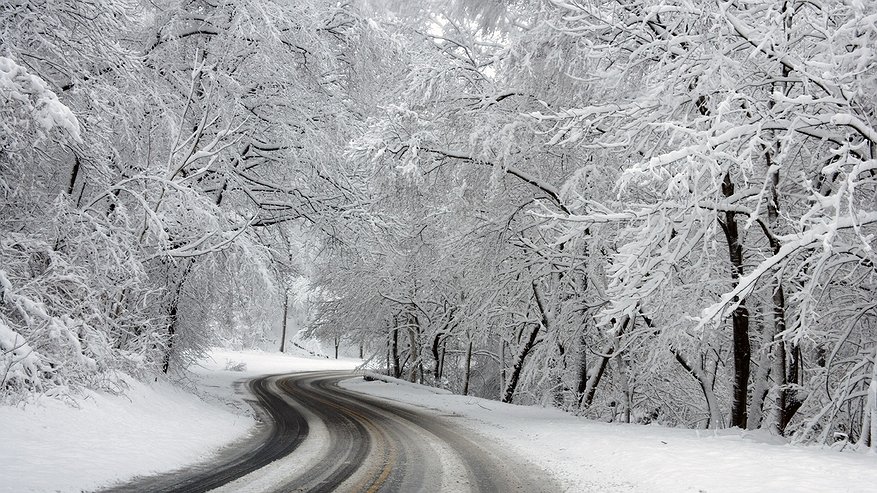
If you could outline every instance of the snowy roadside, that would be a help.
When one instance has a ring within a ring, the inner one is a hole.
[[[195,385],[202,398],[166,382],[144,383],[128,379],[128,389],[123,396],[88,391],[75,408],[53,399],[45,398],[22,407],[0,406],[0,492],[9,493],[57,491],[68,492],[91,490],[137,476],[167,471],[207,459],[221,447],[250,433],[255,425],[250,408],[243,400],[246,395],[236,382],[264,374],[297,371],[354,368],[359,360],[333,360],[255,351],[231,351],[216,349],[194,371]],[[246,366],[236,371],[225,369],[241,362]]]
[[[877,457],[872,454],[839,453],[814,447],[796,447],[773,443],[761,435],[736,432],[710,432],[592,422],[550,409],[503,404],[403,382],[383,383],[353,379],[343,382],[345,388],[452,415],[448,419],[508,444],[510,448],[552,472],[568,491],[633,492],[870,492],[877,483]],[[48,398],[22,408],[0,406],[0,492],[85,491],[140,475],[166,471],[207,458],[220,447],[251,432],[253,424],[243,390],[237,382],[263,374],[313,370],[352,369],[359,360],[336,360],[250,351],[215,350],[194,373],[201,398],[167,383],[144,384],[132,380],[125,397],[92,392],[74,408]],[[228,370],[242,362],[246,368]]]
[[[842,453],[815,447],[803,447],[777,443],[775,439],[761,434],[727,430],[718,432],[675,429],[654,425],[647,426],[599,423],[570,415],[554,409],[504,404],[496,401],[450,394],[444,391],[400,381],[367,381],[357,378],[342,382],[343,388],[453,415],[448,419],[506,444],[526,458],[552,472],[568,491],[583,492],[815,492],[873,492],[877,483],[877,456],[872,454]]]

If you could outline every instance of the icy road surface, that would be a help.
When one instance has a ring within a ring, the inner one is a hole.
[[[464,492],[560,491],[549,474],[535,466],[509,454],[492,440],[457,427],[452,416],[440,416],[433,412],[396,404],[339,388],[337,382],[351,378],[350,372],[301,373],[258,378],[251,383],[252,392],[259,397],[258,407],[265,410],[264,430],[247,442],[235,444],[213,461],[169,475],[162,475],[122,485],[112,491],[133,491],[204,492],[222,486],[218,491],[241,492],[338,491],[365,492],[431,491]]]

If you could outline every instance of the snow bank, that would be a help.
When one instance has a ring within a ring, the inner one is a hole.
[[[75,408],[55,399],[45,398],[22,407],[0,407],[0,493],[47,492],[76,492],[94,489],[138,476],[164,472],[207,459],[221,447],[251,432],[254,425],[250,407],[242,399],[247,395],[241,381],[264,374],[299,371],[355,368],[359,360],[333,360],[255,351],[232,351],[215,349],[194,370],[194,384],[204,399],[164,381],[148,384],[125,378],[128,387],[123,396],[89,391]]]
[[[128,378],[128,388],[123,396],[89,391],[76,408],[54,399],[44,398],[23,407],[0,407],[0,492],[53,491],[71,491],[92,490],[103,485],[135,476],[173,469],[209,456],[210,452],[247,433],[254,424],[252,418],[230,412],[222,406],[212,405],[168,383],[159,382],[148,385]]]
[[[400,381],[367,381],[352,379],[342,383],[342,387],[455,416],[454,422],[505,443],[524,457],[552,472],[568,491],[633,492],[873,492],[877,483],[877,458],[874,454],[842,453],[815,447],[792,446],[764,434],[727,430],[715,432],[675,429],[654,425],[648,426],[600,423],[573,416],[554,409],[511,405],[472,397],[436,393],[433,389]]]
[[[194,368],[195,372],[204,375],[209,375],[218,371],[222,371],[236,363],[244,363],[244,368],[236,374],[240,378],[271,374],[301,371],[338,370],[354,370],[362,361],[358,359],[347,358],[333,359],[305,354],[305,350],[293,347],[286,353],[266,352],[258,350],[249,350],[239,351],[215,348],[200,363],[199,368]]]

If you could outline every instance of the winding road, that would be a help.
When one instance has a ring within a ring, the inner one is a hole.
[[[133,491],[197,493],[215,490],[221,492],[295,492],[299,491],[402,492],[435,491],[462,492],[559,491],[558,487],[546,472],[505,452],[500,445],[467,429],[456,426],[453,416],[372,397],[340,388],[338,382],[352,377],[351,373],[334,371],[265,376],[249,382],[250,388],[257,401],[253,403],[263,422],[254,435],[227,447],[210,462],[183,469],[167,475],[143,478],[104,491],[112,492]]]

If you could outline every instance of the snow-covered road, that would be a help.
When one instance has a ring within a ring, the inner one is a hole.
[[[533,464],[521,460],[487,437],[459,430],[453,420],[428,410],[417,410],[339,388],[337,383],[353,377],[349,371],[295,373],[254,379],[250,386],[267,418],[263,427],[269,430],[229,449],[212,461],[171,474],[163,474],[120,485],[108,491],[160,491],[180,493],[201,493],[221,487],[218,491],[239,492],[419,491],[486,492],[506,491],[551,492],[560,490],[550,475]]]

